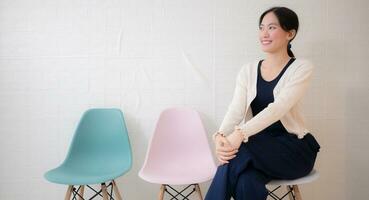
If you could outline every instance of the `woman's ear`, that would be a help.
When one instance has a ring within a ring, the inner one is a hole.
[[[296,33],[296,31],[294,28],[292,31],[291,29],[288,33],[287,39],[290,40],[291,40],[295,37]]]

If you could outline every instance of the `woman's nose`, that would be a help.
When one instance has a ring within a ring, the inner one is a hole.
[[[265,38],[269,37],[269,35],[268,31],[264,29],[265,30],[260,30],[260,34],[261,38]]]

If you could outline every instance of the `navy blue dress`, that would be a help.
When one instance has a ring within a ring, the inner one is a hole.
[[[315,160],[320,147],[318,143],[312,135],[308,132],[301,140],[294,134],[288,132],[280,121],[277,121],[253,136],[249,137],[248,142],[242,143],[236,157],[227,164],[222,165],[218,167],[216,174],[210,186],[207,194],[204,200],[228,200],[232,197],[237,200],[251,199],[254,200],[266,200],[268,192],[265,186],[271,179],[293,179],[305,176],[310,173],[314,166]],[[263,60],[259,61],[258,67],[257,90],[257,94],[251,105],[253,115],[257,115],[261,111],[270,103],[274,101],[273,89],[288,67],[296,60],[292,57],[277,77],[271,81],[265,81],[261,75],[261,65]]]

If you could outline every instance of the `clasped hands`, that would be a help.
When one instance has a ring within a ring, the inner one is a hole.
[[[240,129],[236,128],[235,129],[230,135],[226,136],[219,134],[216,135],[215,140],[216,155],[221,164],[229,163],[229,159],[230,160],[237,156],[236,155],[244,139],[245,139],[243,134]]]

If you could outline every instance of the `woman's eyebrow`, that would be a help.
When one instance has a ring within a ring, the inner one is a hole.
[[[277,25],[278,26],[280,24],[276,23],[272,22],[274,23],[269,23],[268,26],[271,25]],[[264,26],[264,24],[260,24],[260,26]]]

